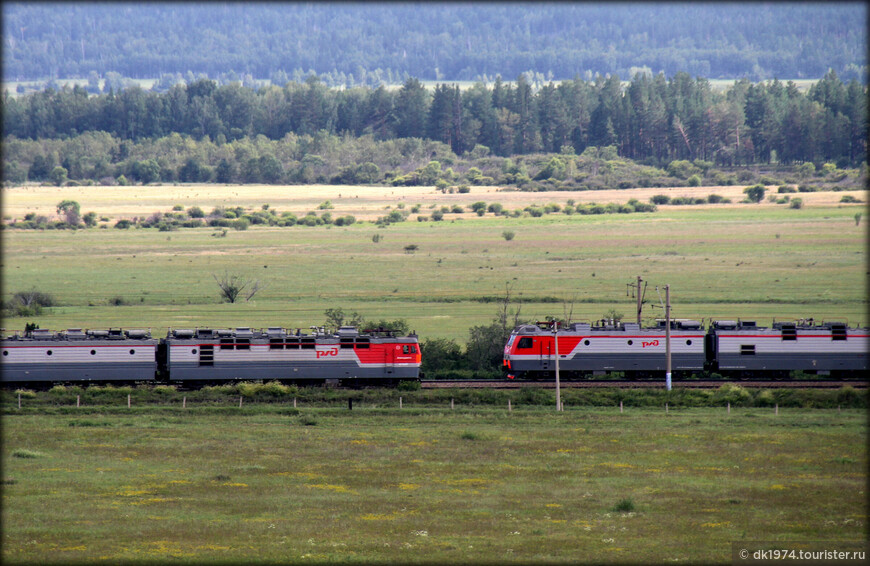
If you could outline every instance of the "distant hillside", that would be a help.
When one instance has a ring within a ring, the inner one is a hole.
[[[672,76],[679,71],[712,79],[821,78],[830,67],[844,80],[866,81],[866,5],[855,3],[682,4],[564,3],[547,4],[321,3],[308,4],[20,3],[3,3],[3,78],[5,82],[72,78],[112,72],[133,78],[152,78],[178,73],[204,74],[215,79],[226,73],[280,82],[311,71],[345,84],[400,83],[409,76],[425,80],[515,79],[520,73],[532,71],[548,79],[592,78],[597,74],[616,74],[627,80],[639,69]]]

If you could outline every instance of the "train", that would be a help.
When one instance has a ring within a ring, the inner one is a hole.
[[[58,332],[35,329],[3,337],[0,376],[3,386],[35,386],[71,382],[114,383],[152,382],[194,386],[245,380],[275,380],[305,384],[330,384],[342,386],[395,385],[407,380],[420,381],[423,352],[416,333],[400,336],[384,328],[362,330],[350,325],[332,331],[310,326],[311,332],[274,327],[256,330],[249,327],[170,329],[162,339],[152,337],[150,330],[111,328],[103,330],[70,329]],[[631,379],[657,379],[666,377],[668,344],[673,378],[716,374],[725,379],[787,379],[799,372],[842,379],[867,378],[870,328],[849,326],[842,322],[816,322],[812,319],[773,323],[767,328],[752,320],[739,320],[711,320],[708,326],[694,320],[659,320],[652,326],[612,320],[573,323],[561,326],[553,322],[517,325],[504,346],[502,367],[505,379],[554,380],[557,362],[561,379],[594,379],[601,376]]]
[[[301,383],[322,383],[346,386],[370,384],[393,385],[405,380],[419,380],[422,359],[418,337],[412,333],[406,336],[396,336],[394,332],[379,328],[362,331],[354,326],[342,326],[334,332],[312,327],[310,334],[278,327],[257,330],[247,327],[221,329],[203,328],[169,330],[163,339],[152,338],[150,330],[113,328],[101,330],[70,329],[58,332],[42,329],[35,329],[2,338],[0,374],[4,385],[42,385],[67,382],[124,383],[155,382],[194,386],[238,380],[277,380]]]
[[[866,378],[868,367],[867,351],[870,344],[868,328],[853,328],[842,322],[817,322],[812,319],[774,323],[769,327],[760,326],[754,320],[712,320],[707,327],[695,320],[657,320],[653,327],[642,327],[639,323],[602,320],[595,323],[574,323],[561,328],[552,322],[521,325],[514,329],[504,349],[503,368],[508,379],[554,379],[558,359],[560,379],[581,379],[619,375],[628,379],[664,378],[667,370],[667,343],[669,334],[672,377],[684,378],[706,372],[730,379],[788,379],[798,372],[836,378]]]

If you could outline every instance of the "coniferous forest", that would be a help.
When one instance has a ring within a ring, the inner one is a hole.
[[[549,81],[612,74],[629,80],[638,69],[673,76],[679,71],[712,79],[819,79],[830,69],[846,80],[866,81],[866,6],[863,2],[773,3],[571,3],[316,2],[312,3],[41,3],[4,2],[3,7],[3,81],[87,78],[92,72],[104,78],[110,71],[131,78],[152,78],[188,72],[218,80],[223,74],[268,79],[282,87],[288,78],[300,81],[313,72],[331,86],[377,85],[381,81],[399,84],[410,77],[439,81],[513,79],[523,72],[537,73]]]
[[[438,177],[419,173],[431,160],[449,164],[464,156],[479,173],[487,159],[552,154],[571,156],[610,147],[613,154],[655,168],[680,160],[706,163],[719,167],[765,164],[833,163],[840,167],[854,167],[865,161],[867,141],[866,88],[854,81],[844,84],[832,71],[803,94],[792,83],[739,81],[722,93],[711,89],[708,81],[679,73],[672,78],[639,74],[623,89],[617,77],[549,83],[535,92],[522,76],[514,83],[477,84],[465,90],[443,83],[430,92],[416,79],[408,79],[400,89],[370,88],[330,89],[313,76],[304,82],[253,90],[235,83],[219,86],[208,78],[173,86],[166,94],[135,88],[93,96],[79,86],[18,97],[4,96],[4,180],[12,183],[47,180],[55,167],[62,167],[70,180],[125,176],[129,180],[144,182],[166,181],[300,183],[323,182],[432,184]],[[487,181],[518,185],[537,180],[566,180],[565,158],[525,173],[517,168],[506,176],[491,176]],[[482,174],[467,181],[488,185]]]
[[[206,10],[190,4],[13,4],[4,8],[4,79],[48,79],[47,87],[32,93],[3,91],[3,182],[70,182],[371,183],[414,184],[454,183],[511,185],[527,190],[674,185],[692,176],[672,174],[672,163],[690,163],[705,183],[724,184],[732,177],[715,171],[750,166],[858,167],[867,160],[866,30],[853,19],[867,10],[855,4],[692,5],[496,4],[337,4],[215,5]],[[807,90],[777,76],[820,78]],[[58,86],[63,77],[87,77],[87,85]],[[143,89],[128,77],[158,78],[152,89]],[[614,170],[616,157],[631,164],[632,174]],[[733,79],[726,88],[712,86],[710,78]]]

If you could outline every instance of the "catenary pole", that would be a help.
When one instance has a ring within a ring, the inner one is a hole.
[[[671,379],[672,375],[671,352],[670,333],[671,319],[670,312],[669,285],[665,285],[666,297],[666,338],[665,336],[666,344],[666,390],[670,392],[672,385]]]

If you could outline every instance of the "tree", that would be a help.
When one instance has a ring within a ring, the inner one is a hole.
[[[755,203],[759,203],[763,200],[766,190],[765,186],[760,184],[755,185],[750,187],[746,187],[743,192],[747,195],[748,200]]]
[[[67,175],[68,173],[67,169],[61,166],[57,166],[52,169],[50,176],[51,181],[57,186],[61,186],[66,183],[68,179]]]
[[[56,210],[59,215],[63,215],[66,223],[72,226],[77,226],[80,221],[80,206],[78,202],[71,200],[64,200],[57,204]]]
[[[337,329],[343,326],[354,326],[358,328],[365,326],[365,321],[364,317],[355,311],[352,313],[345,313],[341,307],[336,308],[330,308],[325,311],[326,320],[324,326],[331,328]]]
[[[231,303],[235,303],[246,289],[245,300],[250,301],[258,292],[264,288],[260,281],[251,279],[238,274],[229,274],[226,270],[224,274],[220,279],[216,274],[212,274],[220,290],[220,297],[227,302]]]

